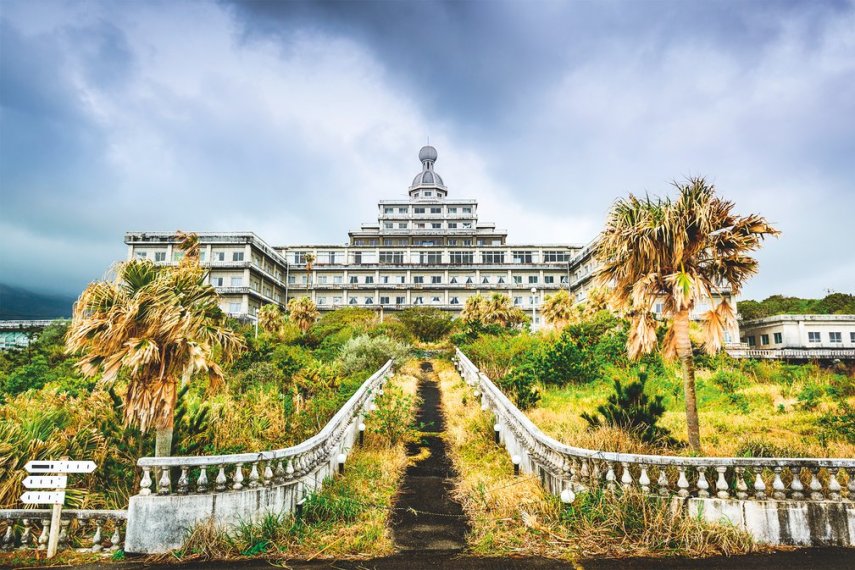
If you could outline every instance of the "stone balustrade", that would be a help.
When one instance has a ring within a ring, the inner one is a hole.
[[[128,512],[124,510],[82,510],[66,509],[61,512],[59,540],[59,550],[77,546],[77,550],[84,551],[110,553],[123,548],[123,536]],[[7,550],[20,549],[46,550],[51,521],[51,509],[0,509],[0,548]]]
[[[195,524],[212,517],[220,524],[228,525],[252,519],[265,512],[291,512],[310,493],[320,488],[325,479],[334,475],[358,438],[360,425],[373,406],[374,399],[392,373],[391,359],[363,383],[355,393],[316,435],[292,447],[267,451],[214,456],[148,457],[138,460],[141,475],[138,492],[130,499],[127,544],[128,552],[161,553],[180,546],[187,531]]]
[[[498,438],[523,472],[538,476],[546,489],[559,496],[567,489],[575,493],[588,488],[633,489],[663,497],[706,500],[702,503],[695,502],[693,508],[721,513],[731,511],[725,518],[736,525],[739,518],[747,525],[745,501],[756,503],[753,508],[769,509],[778,506],[768,503],[777,501],[806,512],[818,510],[808,504],[840,503],[840,507],[831,507],[832,517],[839,516],[842,523],[831,522],[831,544],[855,544],[855,459],[694,457],[630,454],[580,448],[567,445],[545,434],[503,394],[499,388],[457,348],[455,360],[459,372],[480,399],[483,410],[493,413]]]

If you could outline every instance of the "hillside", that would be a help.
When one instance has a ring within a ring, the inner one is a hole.
[[[76,299],[71,296],[44,294],[21,288],[0,284],[0,320],[29,319],[44,319],[71,316],[72,306]]]
[[[738,310],[743,320],[747,320],[783,314],[855,314],[855,295],[842,293],[832,293],[821,299],[808,299],[778,295],[771,296],[762,301],[746,300],[738,301]]]

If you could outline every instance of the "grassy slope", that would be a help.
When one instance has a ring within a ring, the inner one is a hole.
[[[846,383],[853,384],[855,380],[810,367],[796,369],[798,373],[783,379],[772,364],[753,375],[737,376],[737,386],[730,391],[717,384],[709,370],[698,371],[698,404],[704,454],[716,456],[743,455],[748,447],[756,448],[762,445],[773,452],[799,456],[855,457],[855,445],[838,439],[818,437],[817,420],[822,414],[837,411],[836,397],[855,405],[855,395],[834,396]],[[528,411],[529,417],[545,432],[565,442],[583,446],[603,436],[586,433],[587,424],[580,418],[580,413],[594,411],[613,391],[612,380],[605,377],[588,384],[545,389],[538,407]],[[676,368],[669,368],[666,378],[650,378],[646,388],[647,394],[664,394],[667,410],[661,422],[677,439],[684,440],[686,427],[682,394],[682,381]],[[631,451],[634,444],[616,437],[607,439],[617,451]],[[808,392],[819,394],[812,407],[803,401]]]
[[[450,364],[442,361],[433,361],[440,380],[450,453],[460,475],[454,492],[470,519],[472,529],[468,539],[469,551],[480,556],[517,556],[532,555],[573,560],[595,556],[657,556],[680,555],[701,556],[745,553],[754,548],[749,536],[731,527],[709,525],[674,512],[667,503],[633,494],[618,496],[601,493],[579,494],[572,508],[566,510],[556,498],[545,494],[536,476],[513,477],[512,465],[505,450],[492,442],[491,417],[481,411],[480,404]]]

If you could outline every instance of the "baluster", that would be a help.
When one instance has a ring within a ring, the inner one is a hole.
[[[718,474],[716,483],[716,487],[717,491],[716,496],[721,499],[725,499],[729,498],[728,488],[728,484],[725,478],[726,466],[717,466],[715,468]]]
[[[243,463],[238,463],[235,465],[235,469],[233,477],[233,482],[232,489],[237,490],[241,490],[243,487],[244,475],[243,477],[242,469]]]
[[[58,538],[58,550],[62,549],[67,547],[69,541],[68,536],[68,529],[71,521],[68,519],[60,519],[60,532]]]
[[[589,484],[593,487],[593,482],[591,479],[591,474],[589,468],[589,464],[588,459],[581,459],[580,475],[583,481]],[[850,482],[852,478],[850,475]]]
[[[624,490],[628,490],[631,486],[633,482],[628,462],[621,462],[622,468],[621,484]]]
[[[46,550],[47,546],[48,538],[50,531],[50,519],[42,519],[41,522],[42,526],[42,530],[39,537],[38,542],[38,550]]]
[[[778,466],[774,468],[774,477],[772,485],[773,491],[773,498],[777,500],[784,500],[786,497],[786,487],[783,482],[781,475],[783,467]]]
[[[274,479],[275,484],[279,485],[284,483],[285,479],[285,470],[283,466],[284,459],[280,459],[275,462]]]
[[[605,478],[607,483],[606,486],[609,491],[614,491],[616,487],[615,480],[616,482],[616,476],[614,470],[614,464],[611,462],[607,462],[608,469]]]
[[[657,482],[658,490],[659,495],[665,497],[670,494],[668,476],[667,478],[666,467],[667,466],[661,465],[658,468],[658,478]]]
[[[288,459],[287,464],[286,471],[285,469],[287,479],[291,479],[293,478],[295,473],[295,469],[293,463],[291,459]]]
[[[755,494],[755,498],[761,500],[766,498],[766,486],[763,480],[762,475],[762,467],[754,467],[755,480],[754,484]]]
[[[698,498],[708,498],[710,495],[708,490],[709,488],[709,484],[706,478],[705,471],[706,473],[706,466],[697,466],[698,478],[697,482],[698,492]]]
[[[791,498],[795,500],[800,500],[804,499],[804,486],[801,480],[801,475],[804,468],[799,467],[797,471],[795,467],[791,467],[790,470],[792,474],[791,491]]]
[[[848,477],[847,490],[848,488],[848,499],[851,501],[855,501],[855,468],[851,468],[846,470]]]
[[[140,486],[139,495],[150,495],[151,493],[152,480],[150,472],[150,467],[146,466],[147,467],[143,467],[143,476],[140,482]]]
[[[215,480],[215,491],[225,491],[227,486],[227,478],[225,472],[225,464],[220,464],[218,474]]]
[[[841,500],[841,487],[837,478],[837,470],[833,468],[828,468],[829,476],[829,481],[828,485],[829,497],[832,500]]]
[[[10,518],[6,518],[6,524],[7,524],[5,533],[3,539],[2,543],[3,549],[10,550],[14,547],[15,537],[13,526],[14,521]]]
[[[181,466],[181,474],[177,483],[177,493],[182,495],[186,495],[189,490],[189,483],[188,474],[189,466]]]
[[[679,496],[684,498],[689,496],[689,484],[688,480],[686,476],[686,467],[683,465],[678,465],[678,482],[677,480],[678,494]]]
[[[811,475],[811,479],[809,487],[811,491],[811,500],[820,501],[824,499],[822,491],[822,485],[818,477],[819,467],[811,467],[810,469]]]
[[[578,489],[580,484],[579,478],[580,474],[580,470],[579,461],[574,457],[570,462],[570,483],[571,489]]]
[[[744,479],[745,468],[740,466],[734,468],[735,473],[736,477],[736,497],[740,499],[746,499],[748,496],[748,487]]]
[[[272,485],[274,474],[271,465],[273,463],[273,459],[265,462],[265,467],[263,473],[263,483],[265,487],[269,487]]]
[[[168,495],[171,489],[170,472],[169,467],[161,467],[161,476],[158,482],[158,495]]]
[[[646,464],[641,464],[640,469],[640,474],[638,482],[641,488],[644,493],[650,493],[650,484],[651,482],[648,475],[648,468]]]
[[[200,471],[196,486],[196,493],[205,493],[208,489],[207,467],[203,465],[200,467]]]
[[[96,518],[95,521],[96,528],[95,533],[92,539],[93,543],[92,542],[91,552],[99,552],[103,549],[102,540],[102,530],[103,520],[100,518]]]
[[[259,484],[258,461],[252,463],[251,471],[249,477],[249,483],[248,488],[258,488]]]
[[[112,551],[118,551],[121,547],[120,525],[121,521],[117,519],[114,525],[114,531],[110,539],[111,546],[108,548]]]
[[[591,459],[592,466],[591,477],[592,485],[599,486],[601,481],[601,471],[599,462],[597,460]]]
[[[19,549],[23,550],[29,548],[30,544],[32,540],[32,526],[31,522],[29,518],[25,518],[22,520],[23,526],[22,533],[20,539],[20,544]]]

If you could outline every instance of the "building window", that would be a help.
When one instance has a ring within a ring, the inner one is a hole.
[[[306,262],[306,256],[305,252],[294,252],[293,257],[293,263],[296,264],[305,264]]]
[[[230,285],[233,287],[241,287],[242,285],[242,277],[237,276],[233,276],[230,281]]]
[[[326,298],[324,297],[318,297],[318,301],[317,304],[320,305],[326,305]]]
[[[550,263],[559,262],[565,262],[569,261],[569,254],[565,252],[555,251],[545,251],[544,254],[544,262]]]
[[[450,252],[450,262],[453,264],[468,264],[470,265],[474,263],[474,252]]]
[[[414,213],[417,214],[425,214],[426,211],[424,207],[415,207],[414,209]]]
[[[449,222],[448,225],[448,229],[456,229],[458,228],[458,224],[455,222]]]
[[[336,305],[340,305],[342,302],[342,297],[338,296],[334,297],[333,298],[333,304]]]
[[[232,261],[239,262],[244,261],[244,252],[233,252],[232,257]]]
[[[500,264],[504,263],[505,252],[482,252],[482,259],[483,263],[488,264]]]
[[[328,277],[326,276],[318,276],[318,283],[321,284],[327,284],[328,280]]]
[[[336,284],[343,284],[343,276],[333,276],[333,283]]]
[[[554,282],[554,276],[549,275],[545,275],[547,276],[544,276],[544,283],[547,284],[553,284]]]
[[[815,332],[812,331],[808,332],[808,342],[813,343],[817,343],[821,342],[820,332]]]
[[[387,229],[393,229],[393,223],[391,222],[385,222],[384,224],[384,228]]]
[[[406,214],[408,212],[408,208],[404,207],[399,207],[398,209],[398,213],[402,214]]]
[[[515,275],[513,278],[514,284],[522,285],[522,276]]]
[[[753,336],[749,336],[747,337],[748,345],[751,346],[755,346],[756,344],[755,337]]]
[[[769,335],[767,334],[762,334],[761,337],[761,344],[764,345],[768,345],[769,343]]]
[[[166,260],[166,252],[155,252],[154,255],[154,261],[157,262],[162,262]]]
[[[456,305],[460,304],[459,299],[458,297],[454,296],[455,297],[451,297],[449,303],[452,305]]]
[[[441,304],[441,298],[438,296],[433,296],[431,302],[433,304]]]
[[[348,302],[350,306],[351,305],[356,305],[357,303],[357,298],[355,297],[350,297]]]
[[[829,339],[831,343],[842,343],[842,333],[840,332],[829,332]]]
[[[560,283],[563,284],[568,284],[568,277],[565,275],[564,275],[560,277]]]
[[[210,280],[211,285],[217,287],[222,287],[224,282],[224,278],[222,277],[211,277]]]
[[[390,207],[387,207],[383,209],[385,214],[390,214],[394,213],[394,208]]]
[[[380,252],[379,257],[379,262],[382,264],[394,264],[398,265],[403,264],[404,260],[404,252]]]
[[[401,229],[407,229],[408,227],[408,223],[406,222],[401,222],[398,224],[398,228]]]
[[[296,276],[291,275],[291,276],[288,277],[288,284],[295,284],[296,282]]]
[[[850,332],[850,341],[851,343],[855,343],[855,332]]]
[[[522,305],[522,297],[514,297],[513,300],[513,304],[516,306]]]
[[[448,213],[452,214],[456,214],[457,212],[457,208],[455,207],[449,207],[448,209]]]
[[[471,214],[472,212],[472,208],[470,207],[464,207],[463,206],[462,211],[464,214]]]
[[[413,299],[413,305],[419,305],[423,304],[423,297],[419,296],[418,296]]]
[[[420,254],[420,263],[425,264],[442,264],[442,252],[424,252]]]
[[[499,275],[497,283],[500,284],[505,284],[505,278]]]
[[[777,344],[782,344],[782,333],[778,332],[777,332],[773,334],[774,343]]]
[[[461,227],[464,229],[470,229],[472,228],[472,224],[469,222],[463,222]]]
[[[440,223],[432,223],[431,226],[432,229],[440,229],[442,228],[442,224]]]
[[[395,301],[395,302],[397,305],[401,305],[405,304],[406,300],[404,296],[396,296]]]
[[[374,282],[374,277],[372,276],[365,276],[364,284],[373,284]]]
[[[469,278],[468,276],[465,283],[468,284],[474,284],[474,281],[472,277],[470,276]]]
[[[212,260],[214,261],[223,262],[225,259],[225,252],[221,251],[216,251],[212,253]]]
[[[424,277],[422,276],[414,276],[413,279],[413,283],[416,284],[423,284],[424,282]]]
[[[358,276],[350,276],[349,280],[350,284],[358,284]]]
[[[431,276],[431,283],[434,284],[441,284],[441,276]]]
[[[432,192],[430,191],[426,191],[423,193],[425,197],[430,197],[432,196]]]
[[[382,305],[386,305],[390,304],[389,297],[387,296],[381,296],[379,299],[379,303]]]
[[[518,264],[529,264],[533,263],[533,255],[531,251],[513,251],[513,263]]]
[[[537,284],[538,282],[538,276],[534,275],[530,275],[529,277],[528,275],[528,283],[531,284]]]
[[[432,214],[441,214],[441,208],[439,207],[431,207],[430,212]]]
[[[457,284],[458,282],[457,278],[456,276],[452,276],[450,279],[449,283],[452,284]]]
[[[231,302],[233,303],[229,303],[229,313],[234,314],[236,314],[240,313],[241,309],[241,303],[237,302]]]
[[[482,284],[489,284],[490,282],[489,278],[488,276],[484,276],[482,279]]]
[[[374,303],[373,297],[365,297],[365,301],[364,304],[367,305],[373,305]]]
[[[138,259],[146,259],[147,255],[147,252],[143,251],[136,251],[135,253],[135,257]]]

